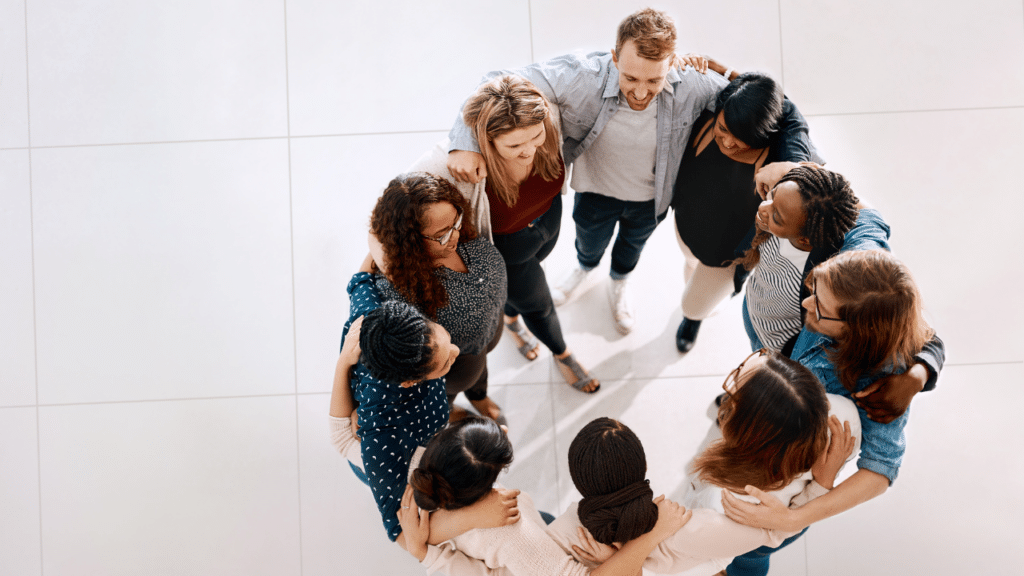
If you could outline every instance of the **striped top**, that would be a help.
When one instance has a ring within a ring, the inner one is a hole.
[[[779,352],[789,339],[801,331],[800,294],[804,269],[809,253],[796,248],[787,240],[781,240],[773,235],[760,246],[760,261],[751,274],[746,286],[746,304],[751,323],[763,346]]]

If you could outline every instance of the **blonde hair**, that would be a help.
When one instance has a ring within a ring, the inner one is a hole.
[[[498,153],[492,141],[497,137],[517,129],[533,127],[542,122],[546,132],[545,143],[536,151],[531,174],[538,174],[546,181],[552,181],[558,178],[562,171],[560,148],[561,138],[553,123],[548,102],[536,86],[524,78],[513,75],[505,75],[496,78],[479,87],[464,107],[463,117],[466,124],[472,129],[483,155],[491,187],[501,200],[508,206],[515,206],[519,196],[519,184],[513,177],[504,160]]]
[[[626,17],[620,24],[618,28],[615,50],[617,57],[621,57],[621,52],[625,43],[630,40],[634,41],[635,47],[638,55],[643,58],[656,61],[660,61],[670,57],[675,50],[676,32],[673,20],[666,13],[649,8],[645,8]]]

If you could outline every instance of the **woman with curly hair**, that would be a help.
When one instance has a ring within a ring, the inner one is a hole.
[[[461,391],[482,415],[495,419],[502,419],[501,410],[487,395],[488,378],[486,356],[496,345],[502,334],[501,316],[506,297],[507,278],[502,257],[487,239],[478,235],[474,225],[474,214],[469,204],[454,186],[443,178],[425,173],[411,173],[398,176],[390,182],[372,212],[370,229],[382,249],[378,264],[385,273],[377,276],[377,288],[384,299],[405,301],[417,307],[428,317],[445,327],[461,352],[445,379],[449,405]],[[465,410],[453,408],[452,421],[465,416]]]
[[[560,148],[561,139],[556,110],[534,84],[517,75],[503,75],[480,86],[465,104],[462,117],[478,142],[487,177],[476,183],[455,183],[474,208],[476,229],[491,239],[505,261],[508,279],[508,296],[504,307],[505,323],[520,353],[530,361],[537,359],[540,342],[554,354],[556,366],[567,383],[575,389],[588,393],[596,392],[601,385],[577,360],[566,344],[541,262],[551,253],[559,236],[562,210],[561,194],[565,192],[566,172]],[[446,164],[449,159],[449,141],[443,141],[415,163],[414,168],[455,180]]]

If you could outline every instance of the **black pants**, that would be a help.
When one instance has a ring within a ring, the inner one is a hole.
[[[499,322],[496,332],[486,349],[477,354],[460,354],[452,365],[446,377],[446,393],[450,406],[458,393],[463,392],[468,400],[477,401],[487,398],[488,378],[486,359],[488,353],[495,348],[501,337],[504,329],[504,322]]]
[[[567,347],[564,341],[559,320],[553,303],[544,271],[540,264],[553,250],[559,234],[562,211],[561,195],[557,195],[547,212],[527,227],[517,232],[503,235],[494,235],[494,244],[505,260],[508,280],[508,294],[504,313],[509,316],[521,315],[528,329],[556,355],[564,353]]]

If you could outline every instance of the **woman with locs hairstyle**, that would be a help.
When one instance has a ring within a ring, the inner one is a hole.
[[[439,546],[427,546],[426,541],[430,534],[428,510],[457,510],[473,503],[490,492],[499,472],[510,464],[513,456],[511,444],[505,432],[494,421],[471,417],[449,425],[431,440],[411,476],[410,484],[402,501],[399,517],[406,539],[407,548],[430,572],[441,571],[452,576],[473,576],[500,571],[523,576],[548,575],[585,575],[592,571],[558,546],[544,530],[544,523],[528,495],[520,494],[518,504],[522,518],[517,523],[494,530],[479,530],[467,525],[468,531]],[[638,573],[644,560],[663,538],[676,532],[689,519],[689,512],[662,497],[653,501],[649,487],[642,481],[637,509],[643,509],[643,524],[634,538],[614,554],[592,574],[633,576]]]
[[[384,274],[377,275],[377,288],[384,299],[409,302],[447,329],[461,353],[446,376],[446,394],[452,409],[451,420],[458,420],[466,415],[466,410],[452,405],[456,395],[462,391],[480,414],[504,422],[500,409],[487,395],[488,382],[487,355],[497,344],[502,334],[501,314],[506,298],[507,281],[503,259],[488,239],[478,234],[474,224],[475,215],[469,203],[448,180],[428,173],[409,173],[398,176],[391,181],[373,209],[370,222],[371,244],[377,247],[378,266]]]
[[[504,259],[508,278],[507,300],[504,305],[504,321],[521,354],[529,360],[538,358],[539,339],[554,355],[556,365],[566,382],[576,389],[589,393],[596,392],[600,385],[577,360],[566,344],[541,263],[553,250],[559,235],[566,172],[560,148],[561,141],[555,112],[543,95],[532,83],[518,76],[506,75],[494,78],[479,87],[463,107],[463,119],[474,133],[486,166],[487,178],[476,184],[456,184],[477,215],[475,224],[482,235],[489,236]],[[413,170],[426,171],[454,181],[445,164],[448,158],[447,142],[443,142],[414,164]]]
[[[754,354],[727,376],[718,419],[697,457],[689,467],[691,481],[685,499],[694,516],[687,525],[662,542],[643,565],[651,572],[711,575],[725,568],[734,557],[760,547],[782,545],[799,531],[781,532],[755,529],[727,519],[721,504],[722,491],[742,491],[751,482],[795,507],[826,493],[859,440],[859,423],[853,403],[839,396],[826,395],[815,377],[807,369],[775,353]],[[599,562],[618,545],[650,522],[646,507],[651,489],[644,490],[646,463],[641,442],[627,426],[610,418],[598,418],[583,428],[572,443],[569,454],[570,475],[584,498],[549,526],[549,533],[564,548],[586,562]],[[592,540],[578,529],[582,526],[594,535]]]

